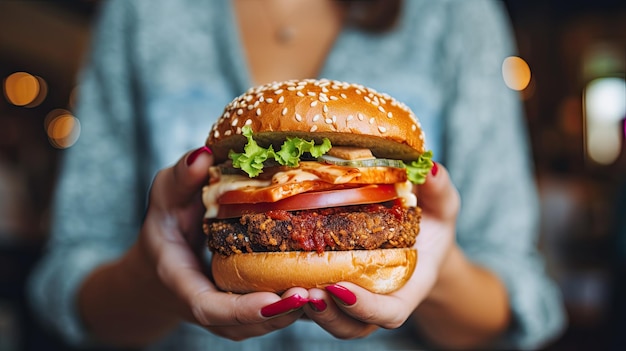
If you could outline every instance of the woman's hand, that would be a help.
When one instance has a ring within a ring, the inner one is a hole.
[[[175,166],[160,171],[155,178],[150,192],[148,209],[137,241],[121,259],[96,271],[87,280],[80,293],[80,306],[85,323],[97,337],[121,345],[139,346],[149,342],[169,330],[181,320],[186,320],[200,325],[220,336],[234,340],[240,340],[265,334],[287,326],[297,320],[302,314],[301,306],[308,301],[308,290],[294,287],[283,294],[284,299],[274,293],[230,294],[219,291],[209,279],[201,262],[202,253],[207,249],[202,231],[203,205],[201,201],[201,189],[208,179],[208,170],[213,161],[210,150],[205,147],[185,155]]]
[[[420,233],[417,238],[415,246],[418,251],[418,262],[413,276],[402,288],[388,295],[374,294],[353,284],[343,282],[321,289],[309,289],[309,305],[304,308],[306,314],[330,333],[340,338],[352,338],[366,336],[379,327],[395,329],[411,318],[425,338],[439,347],[450,348],[478,348],[506,330],[510,322],[508,295],[502,281],[490,271],[469,261],[455,242],[455,225],[460,206],[460,196],[450,180],[446,169],[436,164],[426,182],[419,189],[418,202],[423,211]]]
[[[316,305],[311,304],[304,309],[308,317],[316,322],[334,336],[344,339],[364,337],[378,328],[398,328],[409,318],[420,303],[426,299],[433,290],[443,264],[455,246],[455,224],[460,204],[459,195],[450,180],[447,171],[436,163],[425,184],[419,187],[418,201],[422,211],[421,229],[415,244],[418,251],[418,263],[414,273],[408,282],[400,289],[387,295],[374,294],[354,284],[343,282],[321,289],[309,289],[309,297]]]

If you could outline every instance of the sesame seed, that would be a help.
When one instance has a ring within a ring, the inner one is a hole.
[[[236,132],[236,134],[241,134],[242,132],[242,128],[241,127],[237,127]]]
[[[313,125],[310,129],[310,132],[314,132],[318,129],[317,125]]]
[[[347,95],[343,93],[340,94],[340,95],[343,99],[347,99]]]
[[[216,130],[213,135],[215,139],[216,138],[219,138],[220,134],[219,130]]]
[[[260,102],[264,102],[264,98],[265,99],[263,95],[260,96],[258,101]]]
[[[325,121],[325,123],[330,124],[334,123],[332,122],[334,121],[330,118],[326,118]]]
[[[387,117],[391,119],[393,117],[392,112],[388,112],[387,115]]]
[[[260,116],[261,114],[261,109],[259,108],[257,108],[256,113],[257,116]]]
[[[362,93],[361,91],[357,89],[357,90],[354,91],[359,95],[363,94]]]
[[[270,104],[274,102],[275,101],[271,98],[267,98],[265,101]]]
[[[283,116],[287,114],[288,108],[286,107],[282,110],[282,114]]]
[[[315,107],[317,105],[318,101],[316,100],[314,102],[313,100],[310,104],[310,107]]]
[[[283,90],[284,89],[277,89],[279,90],[275,90],[274,93],[277,95],[282,94]]]
[[[223,116],[225,118],[229,118],[230,116],[230,112],[228,111],[226,111]]]
[[[336,101],[339,99],[335,96],[330,96],[330,98],[329,96],[330,100]]]
[[[385,113],[386,112],[384,108],[383,107],[379,105],[378,108],[379,111],[383,113]]]
[[[238,123],[238,118],[237,118],[233,119],[233,120],[231,124],[232,127],[233,125],[233,127],[237,125]]]
[[[346,120],[349,121],[353,120],[354,116],[353,115],[349,115]]]
[[[299,91],[295,94],[300,97],[304,97],[305,95],[300,91]]]
[[[242,115],[243,113],[243,109],[239,108],[237,111],[237,115]]]
[[[372,124],[376,123],[375,122],[375,118],[373,117],[372,117],[369,119],[369,123]]]
[[[245,98],[245,100],[249,102],[251,101],[253,97],[251,95],[247,95]]]
[[[278,103],[282,103],[281,104],[283,103],[285,99],[284,96],[282,96],[278,99]]]
[[[416,131],[417,127],[414,123],[411,127],[412,131]]]
[[[299,122],[303,121],[302,120],[302,116],[300,114],[296,113],[295,115],[295,119]]]
[[[295,91],[296,89],[296,87],[292,86],[290,86],[286,89],[289,91]]]
[[[246,120],[244,125],[251,125],[252,124],[252,120],[250,119],[248,119]]]
[[[321,115],[320,114],[316,114],[312,119],[313,122],[317,122],[321,117]]]
[[[324,86],[322,89],[322,92],[327,93],[330,91]]]
[[[232,130],[228,129],[230,130],[226,130],[224,133],[225,136],[230,136],[232,134]]]
[[[254,109],[254,106],[253,105],[249,105],[248,104],[247,109],[250,110]]]
[[[310,91],[306,93],[310,96],[316,96],[316,93],[311,91]]]
[[[364,115],[362,113],[358,113],[357,116],[360,121],[363,121],[364,119]]]
[[[364,96],[364,100],[368,102],[369,103],[373,102],[372,101],[368,96]]]
[[[323,110],[326,114],[328,111],[328,106],[326,105],[323,106]]]
[[[386,128],[383,126],[379,126],[378,129],[381,133],[385,133],[386,132]]]

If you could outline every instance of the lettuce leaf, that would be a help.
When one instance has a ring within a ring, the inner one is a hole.
[[[331,144],[329,139],[324,138],[322,144],[316,146],[314,141],[307,141],[298,137],[288,138],[282,145],[280,150],[275,152],[270,144],[269,148],[264,148],[258,145],[252,136],[252,129],[248,126],[242,127],[242,133],[247,139],[247,144],[245,145],[243,153],[237,153],[232,150],[229,153],[229,157],[233,162],[233,167],[241,169],[248,174],[250,178],[256,177],[261,173],[264,166],[264,162],[269,159],[277,162],[278,164],[291,167],[298,167],[301,156],[305,153],[310,153],[312,157],[316,158],[324,154],[330,150]]]
[[[417,184],[423,184],[425,181],[428,174],[433,166],[433,160],[432,162],[433,153],[429,150],[424,153],[416,160],[408,164],[405,163],[408,178],[412,183]]]
[[[244,153],[237,153],[232,150],[229,153],[229,157],[232,161],[233,167],[240,169],[247,173],[251,179],[263,172],[265,161],[272,160],[281,165],[292,167],[297,167],[304,153],[309,153],[313,158],[317,158],[329,151],[332,147],[329,139],[324,138],[321,144],[316,145],[314,141],[307,141],[298,137],[287,138],[278,151],[275,151],[271,145],[267,148],[260,146],[253,138],[253,134],[252,129],[248,126],[242,127],[242,135],[247,138],[247,143],[244,147]],[[415,184],[423,184],[433,165],[432,159],[433,155],[432,151],[427,151],[421,155],[418,159],[409,163],[401,162],[406,169],[408,179]]]

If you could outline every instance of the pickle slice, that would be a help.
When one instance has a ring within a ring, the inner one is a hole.
[[[356,167],[386,167],[405,168],[404,163],[399,160],[378,158],[358,160],[347,160],[327,155],[323,155],[316,159],[320,162],[328,163],[341,166]]]

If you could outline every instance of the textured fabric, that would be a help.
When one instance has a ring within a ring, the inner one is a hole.
[[[121,255],[133,242],[141,222],[147,190],[156,171],[175,162],[185,152],[203,144],[208,130],[220,115],[224,105],[250,87],[251,83],[229,0],[202,1],[198,0],[107,0],[95,31],[94,45],[81,78],[80,103],[77,112],[83,130],[78,142],[66,151],[54,208],[52,235],[47,253],[31,278],[30,295],[36,311],[46,323],[77,346],[90,341],[78,318],[75,303],[77,288],[95,266]],[[565,323],[558,291],[546,275],[542,260],[536,249],[538,207],[519,97],[502,83],[501,60],[515,53],[506,16],[501,3],[484,1],[423,1],[407,0],[401,20],[392,32],[372,35],[348,27],[342,31],[323,66],[320,77],[364,84],[406,103],[420,119],[427,136],[427,145],[448,169],[461,194],[462,207],[458,223],[458,241],[469,257],[497,273],[507,285],[515,322],[496,347],[535,349],[556,336]],[[197,327],[184,324],[149,350],[189,349],[234,350],[350,350],[417,349],[420,343],[407,326],[394,331],[380,330],[362,341],[338,341],[314,324],[303,320],[279,332],[237,343],[221,339]]]

